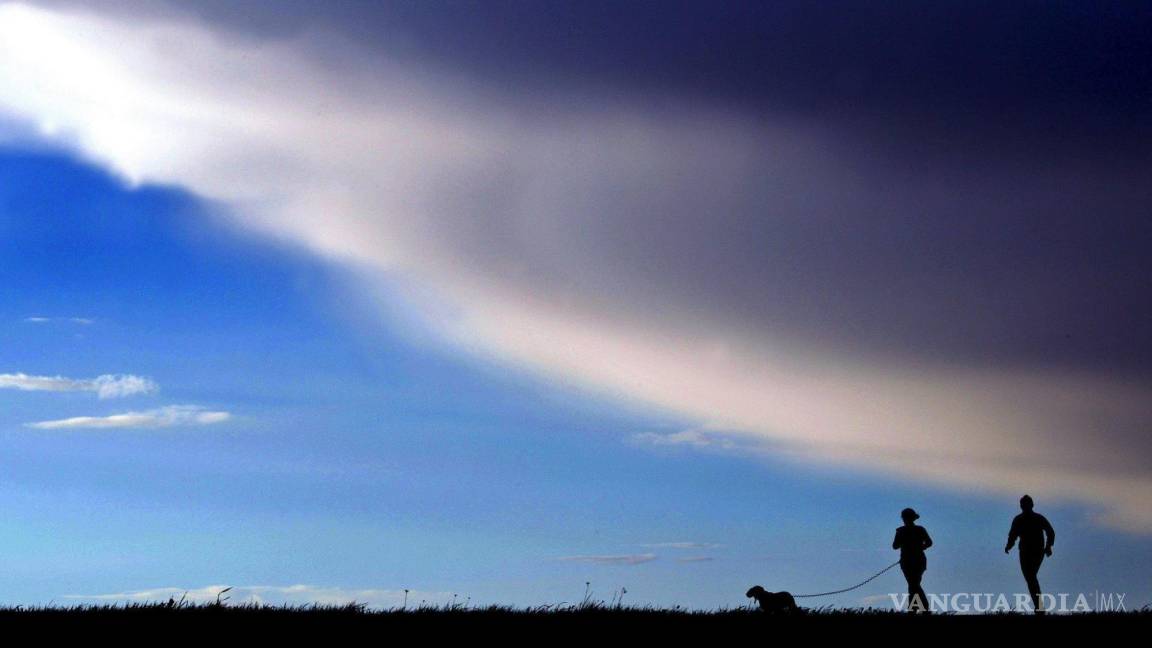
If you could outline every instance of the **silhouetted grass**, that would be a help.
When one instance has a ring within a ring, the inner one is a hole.
[[[816,608],[795,616],[771,616],[746,608],[706,610],[614,605],[586,601],[578,604],[543,605],[530,607],[478,606],[454,603],[377,610],[364,605],[162,604],[142,603],[0,608],[0,623],[11,631],[31,631],[46,635],[118,636],[125,633],[135,637],[219,640],[241,636],[280,639],[342,636],[347,632],[383,638],[406,636],[471,639],[497,635],[504,638],[604,638],[623,635],[665,639],[819,637],[844,639],[896,637],[912,632],[926,639],[937,636],[952,639],[1053,639],[1147,630],[1152,624],[1152,609],[1120,613],[1079,613],[1040,617],[1018,614],[910,616],[896,611],[873,609]]]

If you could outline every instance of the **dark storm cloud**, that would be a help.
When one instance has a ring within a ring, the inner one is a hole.
[[[1152,265],[1147,254],[1152,228],[1146,214],[1152,192],[1144,182],[1152,168],[1059,158],[1026,164],[995,160],[920,161],[888,157],[858,147],[831,148],[818,155],[795,146],[776,159],[781,143],[765,138],[766,153],[744,168],[732,168],[726,155],[709,155],[705,144],[666,148],[667,156],[697,155],[654,166],[652,178],[613,187],[614,166],[600,151],[565,150],[547,172],[579,182],[582,169],[604,167],[595,186],[531,201],[557,205],[554,214],[519,213],[514,222],[538,219],[530,233],[505,231],[505,213],[517,212],[524,187],[514,186],[504,212],[482,212],[468,199],[445,211],[462,253],[514,283],[531,267],[531,283],[621,300],[669,318],[701,317],[714,326],[734,325],[784,333],[813,344],[860,351],[988,363],[1006,362],[1146,372],[1152,368],[1152,337],[1142,333],[1151,313]]]
[[[188,3],[100,0],[82,3],[136,13],[184,12],[214,26],[249,36],[280,39],[327,30],[358,46],[367,58],[374,52],[485,79],[509,91],[552,92],[569,84],[602,84],[627,95],[671,93],[758,110],[788,111],[817,119],[912,117],[901,128],[949,131],[947,138],[1012,135],[1022,128],[1034,144],[1098,136],[1124,141],[1134,128],[1148,134],[1152,80],[1152,7],[1144,3],[1024,2],[682,2],[541,2],[498,0],[479,2],[398,1],[375,3],[341,0],[319,3],[302,0],[239,3],[216,0]]]
[[[305,33],[332,32],[355,44],[362,66],[371,69],[373,56],[404,57],[480,82],[514,103],[603,102],[607,97],[656,116],[700,103],[754,120],[788,118],[815,138],[782,157],[769,154],[738,168],[703,154],[671,171],[682,182],[626,187],[612,195],[580,198],[551,232],[567,244],[508,232],[505,216],[491,209],[491,192],[506,183],[508,209],[515,210],[522,174],[505,169],[444,212],[463,254],[501,274],[532,272],[534,281],[633,300],[639,292],[654,310],[695,309],[714,321],[781,330],[851,349],[983,363],[1027,363],[1152,373],[1152,336],[1142,333],[1152,314],[1152,264],[1149,259],[1152,154],[1152,8],[1134,3],[1064,3],[552,2],[291,2],[257,3],[203,2],[176,6],[131,4],[131,11],[183,11],[247,37],[283,39]],[[595,164],[594,156],[572,163],[580,151],[562,151],[557,175]],[[566,260],[554,250],[576,250],[583,258]]]

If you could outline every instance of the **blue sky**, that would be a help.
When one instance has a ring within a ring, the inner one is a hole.
[[[1127,592],[1129,605],[1149,604],[1150,535],[1148,281],[1144,110],[1093,79],[1149,80],[1138,62],[1115,53],[1147,45],[1115,15],[1066,17],[1056,5],[1024,42],[1002,41],[1019,17],[1012,11],[973,12],[970,58],[920,42],[877,44],[876,33],[933,34],[954,17],[942,8],[893,20],[855,4],[853,21],[783,2],[766,10],[736,2],[685,32],[706,6],[679,2],[652,16],[595,3],[501,20],[525,5],[493,3],[484,30],[469,30],[468,6],[389,3],[364,14],[355,3],[285,16],[271,4],[239,17],[224,4],[108,3],[81,12],[68,3],[0,4],[0,508],[1,601],[14,604],[204,596],[230,584],[239,600],[401,602],[404,588],[422,599],[542,605],[627,588],[626,602],[734,607],[751,584],[800,593],[841,588],[888,565],[900,508],[915,506],[935,540],[924,585],[931,592],[1018,592],[1024,582],[1001,546],[1020,493],[1028,490],[1059,532],[1055,556],[1040,573],[1047,592]],[[897,573],[822,603],[890,605],[873,597],[904,589]],[[1052,48],[1051,36],[1067,28],[1084,48]],[[807,43],[808,30],[841,43],[828,51]],[[992,80],[978,93],[963,81],[983,70]],[[1065,65],[1038,69],[1037,51],[1049,51]],[[953,87],[931,72],[960,69]],[[394,36],[373,40],[370,24]]]
[[[691,423],[448,352],[339,303],[347,273],[290,249],[236,234],[208,214],[214,208],[171,188],[133,188],[65,155],[7,149],[1,158],[5,364],[34,375],[89,377],[111,372],[146,376],[160,386],[155,393],[100,400],[95,394],[3,390],[5,602],[40,603],[79,594],[96,595],[215,585],[309,586],[324,594],[407,589],[490,602],[556,602],[582,596],[586,580],[601,594],[625,586],[634,601],[709,607],[738,604],[745,584],[769,582],[798,591],[833,588],[890,561],[889,537],[904,504],[919,507],[936,539],[928,580],[961,591],[1016,591],[1015,562],[998,551],[1015,503],[1009,498],[951,493],[854,472],[737,455],[731,451],[648,446],[631,441],[636,435],[681,430]],[[1129,592],[1133,600],[1150,595],[1144,578],[1129,567],[1149,557],[1146,539],[1094,529],[1081,508],[1045,505],[1061,534],[1058,557],[1044,569],[1051,587]],[[176,403],[230,412],[233,418],[220,424],[149,429],[32,430],[26,422],[153,409]],[[861,597],[900,590],[897,576],[837,602],[858,605]],[[572,556],[631,556],[640,561],[622,565],[560,560]],[[1104,542],[1109,549],[1090,583],[1080,571]],[[29,317],[84,318],[92,322],[28,322]],[[391,592],[372,592],[381,605],[391,601]]]

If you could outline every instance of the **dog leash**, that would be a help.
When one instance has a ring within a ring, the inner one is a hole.
[[[810,594],[798,594],[792,596],[795,598],[806,598],[819,597],[843,593],[857,589],[870,582],[899,564],[900,561],[898,560],[865,580],[857,584],[847,588],[834,591]]]

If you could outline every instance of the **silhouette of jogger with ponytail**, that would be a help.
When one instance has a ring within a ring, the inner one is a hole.
[[[924,551],[934,544],[925,529],[913,523],[919,516],[912,508],[906,508],[900,513],[905,525],[897,528],[892,549],[900,549],[900,565],[907,581],[909,593],[908,606],[909,611],[928,611],[927,598],[920,581],[926,568],[926,557]]]

